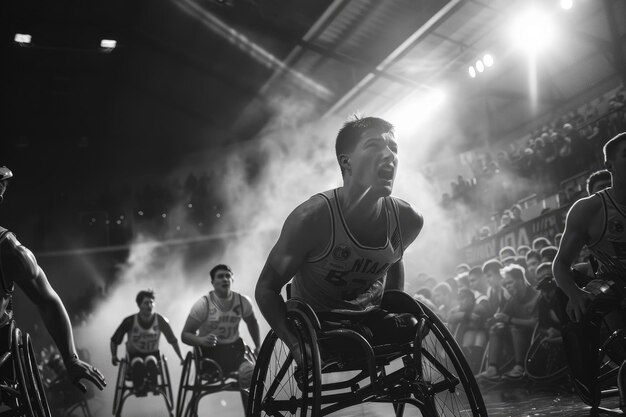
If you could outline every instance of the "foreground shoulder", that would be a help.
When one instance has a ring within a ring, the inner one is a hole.
[[[287,221],[291,221],[299,224],[310,225],[314,225],[327,220],[330,218],[330,214],[327,201],[325,198],[319,195],[315,195],[310,198],[295,208],[289,216]]]
[[[16,279],[25,278],[30,278],[35,277],[38,273],[38,267],[36,259],[33,253],[19,242],[13,233],[8,233],[2,243],[2,256],[6,264],[6,268],[14,275]]]
[[[568,212],[568,220],[581,220],[588,221],[590,216],[592,216],[598,213],[602,210],[602,202],[601,197],[597,194],[577,200],[570,208]]]
[[[394,196],[394,200],[398,208],[399,215],[402,228],[407,231],[413,233],[417,236],[421,230],[423,226],[424,222],[423,216],[411,206],[411,204],[399,198],[395,197]]]

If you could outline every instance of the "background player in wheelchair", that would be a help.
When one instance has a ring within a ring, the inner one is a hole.
[[[137,396],[144,396],[150,391],[154,392],[158,385],[159,365],[160,358],[159,351],[159,341],[162,333],[167,341],[171,344],[180,360],[183,360],[178,342],[167,319],[158,313],[154,312],[155,300],[155,293],[151,290],[142,290],[135,296],[139,312],[125,318],[112,336],[110,346],[113,366],[117,366],[120,362],[117,354],[117,350],[125,335],[127,335],[126,347],[134,391]]]
[[[245,346],[239,334],[239,325],[242,318],[246,325],[255,345],[254,353],[256,357],[260,343],[260,332],[257,320],[251,302],[247,296],[231,290],[231,286],[235,277],[230,267],[221,263],[211,269],[210,274],[213,290],[199,298],[191,309],[184,326],[181,339],[185,343],[198,349],[202,358],[210,358],[219,364],[221,369],[217,370],[206,362],[200,361],[201,367],[198,372],[205,373],[206,379],[211,382],[218,382],[230,376],[238,378],[243,393],[249,387],[253,366],[245,357]]]

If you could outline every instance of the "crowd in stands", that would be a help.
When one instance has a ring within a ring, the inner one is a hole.
[[[559,231],[551,240],[545,236],[536,236],[530,245],[500,247],[497,257],[487,260],[479,265],[458,264],[450,278],[440,282],[424,273],[417,276],[418,289],[413,297],[430,307],[449,326],[479,381],[522,380],[528,373],[529,366],[542,369],[532,369],[534,373],[546,371],[545,363],[539,364],[532,359],[539,349],[562,352],[561,328],[563,310],[555,296],[558,289],[552,273],[552,263],[556,256],[562,235]],[[591,195],[611,185],[611,174],[606,170],[599,170],[588,176],[585,195]],[[591,278],[593,274],[593,261],[588,250],[584,247],[579,255],[575,269]],[[559,364],[565,369],[564,354],[551,354],[552,359],[560,360]],[[512,214],[508,222],[509,227],[519,221],[518,214]],[[531,343],[540,337],[540,348],[531,349]]]
[[[557,252],[556,243],[544,237],[534,239],[531,246],[505,247],[500,249],[498,257],[473,266],[462,263],[456,266],[454,276],[441,282],[427,278],[414,297],[430,306],[448,326],[462,348],[472,369],[479,379],[490,381],[502,379],[519,380],[524,376],[527,354],[533,334],[548,335],[551,342],[557,344],[561,342],[557,307],[552,304],[557,286],[552,276],[552,264]],[[587,262],[582,252],[580,262]]]
[[[570,186],[560,187],[563,181],[577,174],[601,169],[601,148],[605,141],[626,129],[626,101],[623,90],[610,94],[607,98],[568,112],[544,126],[530,133],[527,138],[510,144],[510,150],[501,149],[494,153],[485,152],[475,159],[472,166],[473,178],[468,179],[460,175],[451,184],[450,192],[442,195],[441,206],[455,214],[451,217],[458,219],[466,230],[468,221],[474,222],[472,241],[480,240],[513,226],[524,219],[519,218],[523,207],[516,203],[531,195],[536,195],[539,199],[558,194],[561,204],[573,202],[581,196],[583,190]]]

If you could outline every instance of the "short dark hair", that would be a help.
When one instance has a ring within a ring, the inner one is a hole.
[[[501,248],[498,253],[499,255],[500,256],[501,256],[503,252],[508,251],[512,252],[514,257],[515,256],[517,255],[516,249],[511,246],[505,246]]]
[[[215,278],[215,275],[218,270],[224,270],[230,272],[231,274],[233,273],[231,269],[228,265],[223,264],[219,264],[215,266],[210,270],[211,281],[212,283]]]
[[[476,274],[481,275],[483,274],[483,271],[481,266],[474,266],[468,271],[468,275]]]
[[[593,189],[598,183],[607,181],[611,184],[612,178],[610,173],[607,169],[603,169],[594,172],[587,178],[586,183],[586,190],[588,195],[591,195]]]
[[[532,249],[536,251],[536,247],[539,242],[542,242],[546,244],[546,246],[550,246],[551,244],[550,240],[548,238],[542,236],[535,238],[532,242]]]
[[[360,117],[355,115],[353,120],[350,120],[344,123],[337,135],[335,144],[336,156],[339,157],[339,155],[352,152],[361,138],[362,131],[372,128],[377,128],[395,134],[394,126],[392,124],[381,118],[375,117]],[[342,175],[344,172],[343,167],[342,169]]]
[[[490,270],[494,270],[498,272],[498,274],[503,267],[502,263],[497,259],[494,258],[485,262],[482,266],[482,269],[485,274]]]
[[[540,261],[541,259],[540,253],[538,251],[534,250],[531,250],[526,253],[525,258],[527,263],[530,258],[534,258],[538,260],[536,261]]]
[[[146,290],[142,290],[137,293],[136,298],[136,303],[138,306],[142,303],[143,299],[147,297],[153,300],[155,299],[155,293],[152,289],[148,289]]]
[[[540,252],[540,261],[544,259],[544,258],[549,259],[549,262],[552,262],[554,259],[558,250],[558,248],[554,246],[548,246],[543,248]]]
[[[621,132],[623,133],[618,134],[607,142],[606,143],[603,148],[604,160],[606,162],[609,160],[614,160],[616,155],[617,149],[620,143],[626,140],[626,132]]]

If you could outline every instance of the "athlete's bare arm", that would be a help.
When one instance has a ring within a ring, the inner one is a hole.
[[[14,281],[37,307],[46,328],[53,339],[62,357],[72,382],[85,393],[87,388],[79,381],[83,378],[90,380],[95,386],[102,390],[106,384],[103,375],[95,368],[89,364],[80,360],[76,353],[71,325],[66,309],[58,295],[50,285],[44,272],[38,265],[35,257],[29,249],[20,244],[15,237],[10,234],[6,241],[8,245],[3,253],[3,267],[8,276],[13,277]]]
[[[202,323],[189,315],[185,323],[182,331],[181,338],[182,342],[188,345],[192,346],[213,347],[217,345],[217,336],[212,333],[202,336],[197,335],[197,332],[200,327]]]
[[[598,215],[602,213],[601,203],[599,197],[592,196],[577,201],[570,209],[567,215],[565,228],[558,251],[553,263],[553,271],[557,284],[565,293],[568,297],[567,313],[572,321],[579,321],[585,313],[591,295],[576,285],[571,269],[584,245],[592,242],[593,238],[590,234],[591,229],[598,221]]]
[[[396,199],[399,209],[400,227],[402,234],[402,244],[405,249],[415,240],[421,231],[424,223],[423,217],[413,209],[409,203],[400,199]],[[404,290],[404,270],[403,261],[401,260],[390,267],[387,274],[385,290],[395,289]]]
[[[326,203],[319,197],[313,197],[296,208],[287,218],[277,242],[271,251],[257,283],[255,297],[260,310],[270,326],[292,351],[298,361],[300,352],[296,337],[288,329],[286,319],[286,308],[285,303],[280,293],[283,286],[289,282],[309,256],[321,253],[330,239],[331,228],[330,217]]]
[[[245,322],[249,332],[255,345],[254,352],[257,356],[260,348],[260,329],[256,317],[253,313],[246,317],[243,317],[244,322]]]

